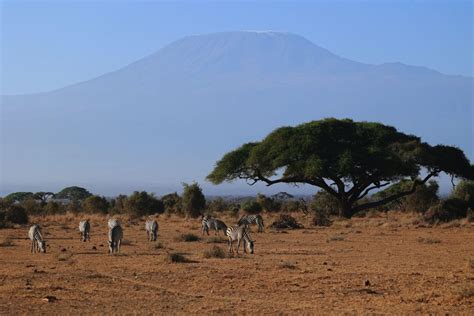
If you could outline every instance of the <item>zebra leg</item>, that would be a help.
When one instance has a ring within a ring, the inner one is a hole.
[[[117,251],[119,254],[121,245],[121,240],[118,240],[117,245]]]
[[[239,237],[237,247],[237,255],[239,253],[240,243],[241,243],[241,239]]]
[[[233,251],[232,246],[232,241],[229,237],[228,245],[229,243],[229,253],[232,253],[233,252],[232,249]]]
[[[246,242],[244,238],[243,243],[243,249],[244,253],[247,253],[246,246]]]

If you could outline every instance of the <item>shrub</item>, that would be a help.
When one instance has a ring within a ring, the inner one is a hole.
[[[28,214],[32,215],[33,214],[40,214],[43,210],[41,203],[40,203],[36,200],[32,198],[29,198],[20,203],[20,204],[25,210],[27,213]]]
[[[24,208],[19,205],[11,205],[7,210],[5,213],[5,221],[8,222],[15,224],[27,224],[28,222],[28,216]]]
[[[186,233],[188,234],[182,234],[175,240],[179,241],[188,242],[192,242],[199,241],[200,239],[199,237],[191,233]]]
[[[315,195],[313,199],[310,204],[310,208],[313,212],[317,212],[326,216],[333,215],[340,215],[340,211],[341,209],[339,203],[335,197],[325,191],[318,191]]]
[[[213,247],[209,249],[204,252],[204,257],[207,258],[225,258],[227,257],[225,251],[219,247],[217,246],[213,246]]]
[[[200,187],[197,183],[190,184],[183,183],[184,190],[183,191],[182,203],[183,209],[186,215],[192,218],[196,218],[202,215],[203,210],[204,210],[206,205],[206,201],[204,196]]]
[[[65,209],[64,205],[61,204],[54,201],[49,201],[44,207],[43,209],[44,213],[51,215],[55,214],[59,214],[64,213]]]
[[[183,255],[179,253],[169,253],[168,256],[168,262],[173,263],[185,263],[190,261]]]
[[[174,193],[168,194],[161,197],[161,199],[164,205],[164,208],[167,213],[171,213],[180,214],[183,212],[182,209],[182,199],[175,191]]]
[[[468,205],[469,207],[474,209],[474,181],[460,181],[462,182],[458,183],[453,192],[451,196],[451,197],[465,201]]]
[[[88,197],[84,200],[82,209],[86,212],[91,214],[96,213],[106,214],[108,213],[109,205],[110,205],[106,198],[97,195],[93,195]]]
[[[259,203],[262,209],[268,212],[276,212],[280,211],[281,207],[281,203],[275,199],[273,198],[267,197],[264,195],[259,193],[256,198],[256,202]]]
[[[297,222],[295,218],[289,215],[283,214],[279,215],[279,219],[270,225],[271,228],[282,229],[297,229],[304,228],[302,227],[304,226]]]
[[[425,220],[431,223],[440,222],[448,222],[452,220],[458,219],[466,216],[468,206],[466,202],[462,200],[454,198],[449,198],[446,200],[442,201],[436,205],[431,207],[424,215]]]
[[[281,205],[281,211],[290,213],[292,212],[296,212],[301,210],[304,209],[304,206],[301,201],[293,200],[285,200]]]
[[[219,197],[212,200],[208,203],[207,209],[208,209],[210,213],[221,213],[228,209],[228,205],[224,199],[220,197]]]
[[[257,214],[261,212],[262,211],[262,207],[257,201],[253,199],[248,199],[250,200],[246,200],[241,206],[242,210],[243,210],[248,213],[253,214]]]
[[[125,209],[132,215],[139,217],[152,214],[159,213],[164,213],[164,206],[163,202],[155,197],[154,194],[150,194],[145,191],[139,192],[135,191],[132,195],[125,199],[124,203],[125,205]]]

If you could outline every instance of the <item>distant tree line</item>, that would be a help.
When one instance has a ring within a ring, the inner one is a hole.
[[[284,192],[269,196],[260,193],[253,197],[215,197],[206,199],[200,187],[197,183],[188,184],[184,183],[182,196],[175,192],[158,197],[145,191],[136,191],[129,195],[119,195],[113,198],[96,195],[81,187],[68,187],[57,193],[47,192],[18,192],[10,194],[0,199],[0,228],[8,223],[19,224],[28,223],[28,215],[45,215],[70,213],[103,214],[127,214],[131,216],[138,217],[154,214],[174,214],[185,217],[196,218],[204,214],[218,215],[220,213],[227,212],[237,215],[240,210],[250,214],[265,213],[287,213],[300,212],[313,216],[315,225],[330,225],[330,217],[341,216],[340,202],[326,191],[319,191],[311,198],[296,197]],[[442,199],[438,196],[439,185],[434,181],[430,181],[425,184],[419,185],[414,193],[389,203],[377,207],[372,210],[383,212],[391,210],[420,213],[430,222],[444,222],[468,216],[474,221],[474,181],[461,181],[455,188],[449,197]],[[361,203],[369,203],[373,200],[379,200],[404,190],[412,184],[405,181],[401,181],[395,184],[366,197]],[[361,217],[370,210],[357,214]]]

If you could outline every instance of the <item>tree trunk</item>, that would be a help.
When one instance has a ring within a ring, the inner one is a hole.
[[[354,214],[354,209],[352,208],[352,204],[346,201],[340,201],[340,204],[339,217],[347,218],[351,218]]]

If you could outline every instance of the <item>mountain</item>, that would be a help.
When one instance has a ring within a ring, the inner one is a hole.
[[[278,126],[289,125],[326,117],[348,117],[357,120],[371,120],[393,125],[405,132],[413,133],[434,144],[442,143],[460,146],[473,159],[473,77],[445,75],[430,69],[395,63],[375,65],[361,63],[340,57],[298,35],[278,32],[227,32],[186,37],[172,43],[153,54],[118,70],[90,80],[49,92],[29,95],[2,96],[2,191],[14,186],[41,185],[84,184],[111,194],[129,188],[156,188],[158,193],[178,187],[181,181],[202,181],[223,153],[245,142],[258,140]],[[222,190],[209,187],[209,193],[233,193],[233,187],[224,186]],[[288,190],[275,187],[275,192]]]

